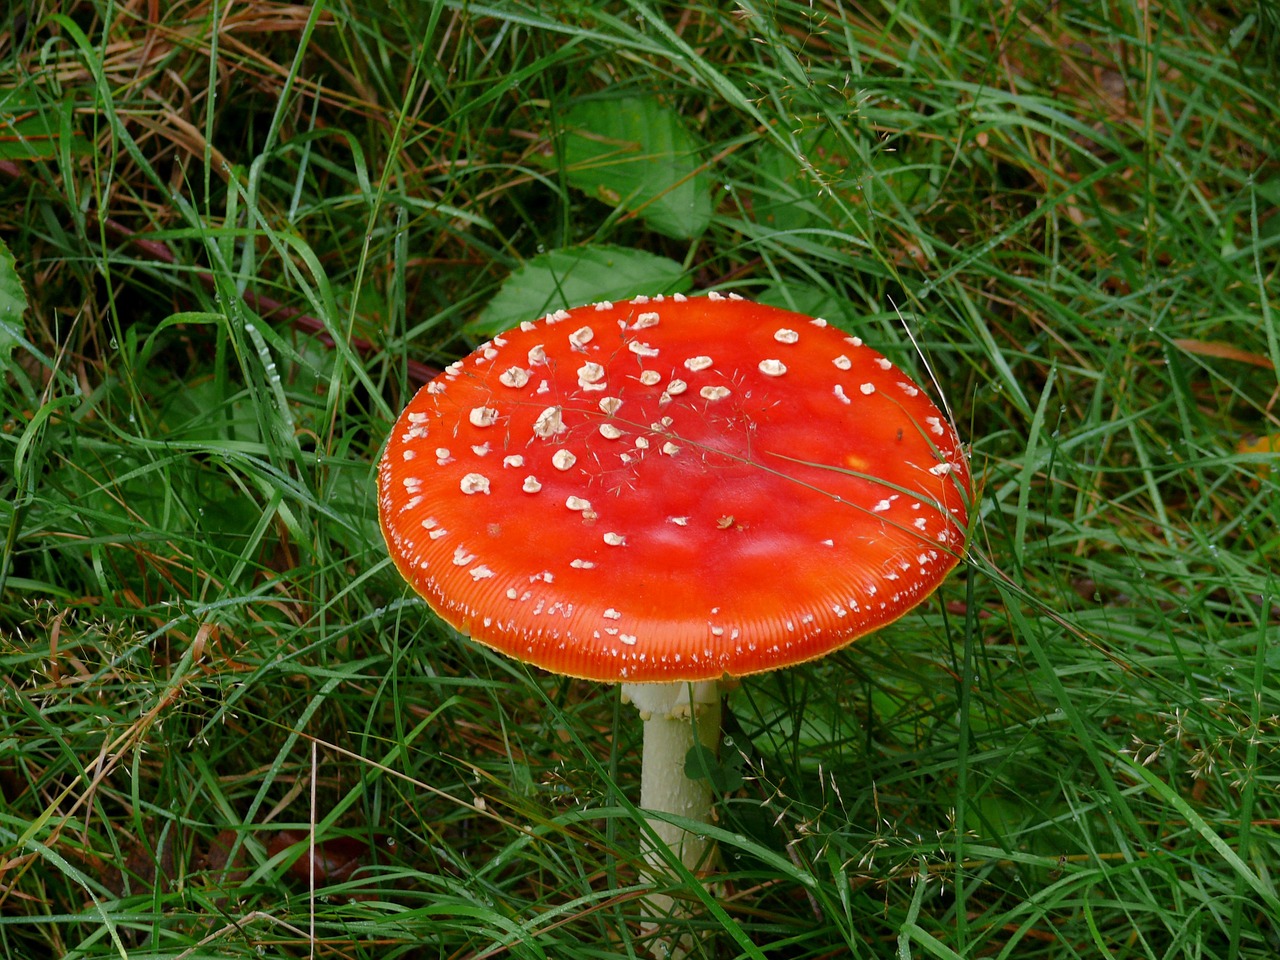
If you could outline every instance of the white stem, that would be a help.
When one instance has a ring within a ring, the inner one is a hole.
[[[711,787],[708,778],[690,779],[685,773],[686,756],[698,742],[716,754],[719,736],[720,706],[718,685],[713,681],[699,683],[647,684],[625,684],[622,695],[636,706],[644,723],[641,806],[649,810],[676,814],[696,821],[709,822],[711,807]],[[707,840],[666,822],[651,818],[650,825],[668,848],[677,853],[690,871],[705,865]],[[664,872],[664,859],[661,851],[646,845],[645,858],[654,873]]]

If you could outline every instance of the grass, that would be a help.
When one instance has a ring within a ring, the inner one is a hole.
[[[896,625],[814,665],[747,679],[731,694],[724,752],[745,780],[717,803],[724,874],[685,889],[694,957],[1272,958],[1280,949],[1280,593],[1277,254],[1280,232],[1275,9],[1177,4],[703,3],[385,5],[34,3],[0,16],[0,232],[27,292],[0,307],[0,957],[642,957],[636,731],[610,687],[536,674],[456,637],[404,588],[384,555],[371,488],[380,444],[417,381],[473,347],[506,302],[552,297],[561,266],[645,252],[640,272],[819,312],[872,342],[946,399],[971,447],[979,488],[967,562],[928,603]],[[577,123],[612,123],[627,103],[652,121],[638,155],[573,140]]]

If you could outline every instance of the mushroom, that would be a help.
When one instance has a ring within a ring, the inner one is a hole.
[[[913,382],[877,351],[821,320],[715,293],[705,297],[653,297],[559,311],[487,341],[421,390],[398,419],[379,468],[379,513],[389,552],[405,578],[446,622],[477,641],[549,672],[617,683],[645,720],[641,807],[706,822],[712,802],[708,780],[685,776],[686,756],[699,743],[714,752],[720,727],[717,681],[812,661],[898,618],[928,595],[958,562],[966,537],[969,472],[960,441],[948,420]],[[655,817],[651,827],[691,870],[706,858],[705,841]],[[664,855],[650,846],[645,857],[656,870]]]

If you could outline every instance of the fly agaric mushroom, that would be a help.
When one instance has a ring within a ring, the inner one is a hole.
[[[715,751],[719,725],[718,681],[816,659],[896,619],[925,598],[957,563],[965,541],[969,479],[961,442],[945,417],[912,381],[872,348],[817,319],[715,293],[705,297],[654,297],[561,310],[484,343],[421,390],[400,416],[379,467],[379,511],[390,554],[408,583],[455,629],[507,655],[559,674],[620,683],[645,720],[641,807],[707,821],[711,799],[708,781],[685,776],[686,755],[698,742]],[[706,843],[662,820],[652,827],[692,870],[702,859]],[[648,851],[651,866],[661,865],[661,852]]]

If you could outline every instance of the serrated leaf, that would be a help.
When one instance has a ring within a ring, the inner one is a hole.
[[[28,303],[23,286],[17,272],[15,259],[1,238],[0,241],[0,360],[7,361],[15,347],[24,335],[23,319]]]
[[[602,300],[622,300],[641,294],[668,294],[688,290],[691,283],[682,266],[673,260],[645,252],[615,246],[597,245],[552,251],[532,258],[511,274],[468,331],[478,336],[490,337],[525,321],[538,319],[547,313]]]
[[[574,106],[565,117],[565,132],[560,140],[560,159],[569,184],[607,203],[635,212],[653,229],[668,236],[685,239],[699,235],[708,227],[711,218],[710,177],[700,171],[700,141],[686,128],[680,115],[653,98],[630,97],[618,99],[585,101]]]

